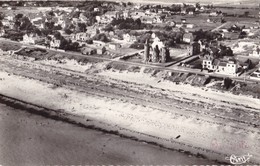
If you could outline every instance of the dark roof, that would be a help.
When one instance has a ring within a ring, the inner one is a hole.
[[[221,66],[225,67],[227,64],[227,62],[221,62],[220,61],[219,66]]]
[[[221,61],[217,59],[213,59],[212,65],[213,64],[215,66],[217,66],[220,62]]]

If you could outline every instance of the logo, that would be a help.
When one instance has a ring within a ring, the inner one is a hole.
[[[249,159],[253,156],[249,154],[241,156],[237,156],[233,154],[229,157],[226,157],[225,159],[230,161],[231,164],[243,164],[249,161]]]

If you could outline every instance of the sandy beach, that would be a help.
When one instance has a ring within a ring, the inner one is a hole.
[[[251,162],[257,163],[259,158],[259,131],[250,127],[243,128],[243,126],[236,125],[230,122],[224,123],[217,123],[212,119],[204,120],[195,116],[178,114],[184,109],[176,107],[175,110],[170,110],[163,107],[156,107],[128,102],[123,98],[119,99],[92,94],[73,91],[65,87],[53,87],[53,85],[39,81],[21,77],[4,72],[0,72],[0,90],[2,94],[16,98],[24,101],[56,110],[60,110],[62,116],[62,112],[69,113],[65,115],[74,120],[84,124],[90,124],[108,130],[118,131],[121,134],[152,142],[155,142],[169,148],[186,150],[196,154],[199,153],[214,159],[225,162],[225,157],[234,153],[238,155],[249,153],[253,155]],[[153,85],[156,79],[140,74],[141,80],[135,72],[135,79],[130,80],[143,86],[150,87],[148,85],[156,87],[166,87],[168,95],[172,91],[176,95],[185,101],[188,96],[192,99],[208,101],[215,100],[216,107],[231,107],[233,102],[243,99],[240,105],[236,105],[237,108],[244,108],[244,105],[250,105],[252,110],[257,110],[259,105],[256,99],[245,96],[239,97],[235,95],[211,91],[207,93],[203,89],[186,85],[174,86],[164,81]],[[128,76],[123,73],[111,73],[103,72],[98,75],[109,75],[108,79],[128,80],[132,77],[130,72]],[[191,92],[202,95],[203,97],[187,95]],[[142,85],[140,81],[146,81],[145,85]],[[219,98],[219,95],[226,96],[225,98]],[[223,104],[222,100],[227,100]],[[180,135],[180,139],[175,138]],[[134,86],[129,86],[130,89]],[[129,77],[122,77],[124,75]]]

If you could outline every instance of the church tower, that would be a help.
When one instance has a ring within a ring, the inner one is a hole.
[[[149,61],[150,51],[149,39],[147,39],[144,46],[144,57],[143,58],[144,62],[148,62]]]
[[[152,58],[151,58],[153,63],[155,63],[159,62],[159,57],[160,51],[158,45],[156,45],[153,49],[153,51]]]

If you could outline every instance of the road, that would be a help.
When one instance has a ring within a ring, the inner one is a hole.
[[[211,30],[213,32],[218,30],[228,24],[228,22],[225,23]]]
[[[69,55],[78,56],[94,60],[104,61],[111,62],[119,64],[129,65],[134,66],[144,67],[161,70],[172,72],[176,72],[187,73],[196,74],[214,77],[219,78],[230,78],[233,80],[243,82],[256,82],[260,83],[260,80],[258,80],[250,79],[249,77],[245,78],[246,77],[241,77],[233,75],[227,75],[215,73],[210,73],[206,71],[202,71],[198,69],[193,69],[184,67],[176,66],[168,66],[166,67],[161,64],[156,64],[158,65],[152,64],[147,64],[134,62],[130,62],[118,60],[118,58],[112,59],[102,57],[98,57],[87,55],[82,55],[81,53],[73,52],[63,52],[47,49],[48,50],[51,52],[53,52],[65,55]],[[23,44],[19,42],[7,40],[2,38],[0,38],[0,40],[5,40],[3,41],[30,47],[34,47],[36,46],[25,44]]]

